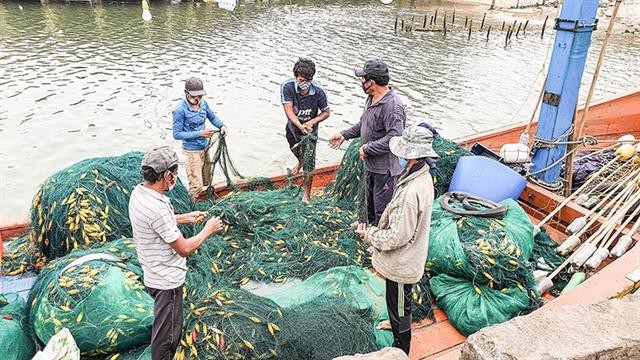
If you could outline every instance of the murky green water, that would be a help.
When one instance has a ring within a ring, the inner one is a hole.
[[[355,2],[241,3],[233,14],[205,4],[184,3],[175,6],[152,3],[153,22],[143,23],[139,5],[43,5],[33,3],[0,2],[0,224],[25,219],[30,200],[40,182],[56,170],[86,157],[112,155],[161,143],[180,145],[172,140],[170,111],[182,95],[182,81],[193,74],[204,78],[209,102],[232,131],[229,140],[234,159],[246,175],[268,175],[282,172],[295,161],[288,152],[284,132],[285,119],[279,101],[279,84],[291,76],[291,69],[298,56],[312,57],[318,64],[317,81],[326,88],[333,114],[320,130],[322,139],[358,120],[364,97],[352,70],[371,57],[383,57],[392,68],[392,83],[407,105],[408,121],[429,120],[447,136],[456,137],[527,119],[544,77],[539,74],[553,38],[553,31],[543,40],[533,31],[504,48],[504,34],[496,31],[488,43],[476,32],[468,43],[466,31],[451,30],[445,39],[441,33],[393,33],[394,16],[421,12],[396,5],[384,6],[378,2]],[[640,87],[640,41],[632,36],[620,35],[613,37],[595,98],[631,91]],[[319,165],[336,162],[342,154],[319,144]],[[596,56],[592,50],[585,82],[589,81]],[[598,31],[593,49],[599,49],[603,30]]]

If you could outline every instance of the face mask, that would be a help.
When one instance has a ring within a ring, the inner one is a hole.
[[[187,94],[186,97],[187,101],[191,104],[194,105],[198,105],[200,103],[201,99],[202,98],[193,97]]]
[[[370,89],[372,85],[371,85],[367,87],[366,85],[367,81],[366,81],[362,83],[362,89],[366,95],[367,93],[368,95],[368,90]]]
[[[311,85],[311,83],[309,82],[296,82],[296,85],[300,91],[305,91],[309,89]]]
[[[399,164],[402,169],[405,169],[407,165],[408,162],[407,159],[402,158],[398,158],[399,160]]]
[[[167,191],[170,191],[176,186],[177,182],[177,175],[169,171],[168,170],[165,174],[164,179],[167,183],[168,184],[168,188]],[[170,174],[173,179],[172,181],[168,180],[167,177],[167,173]]]

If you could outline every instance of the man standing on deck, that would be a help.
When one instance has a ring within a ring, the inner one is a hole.
[[[154,321],[152,326],[151,351],[153,360],[172,360],[181,338],[183,323],[183,286],[187,272],[186,257],[198,248],[207,237],[222,230],[222,221],[217,217],[209,219],[199,233],[191,238],[185,239],[177,227],[177,223],[195,223],[205,219],[206,213],[197,211],[186,214],[175,215],[170,199],[164,193],[173,189],[177,181],[178,159],[177,154],[167,146],[151,149],[143,156],[141,173],[145,182],[136,186],[132,192],[129,202],[129,212],[137,254],[143,270],[143,279],[147,290],[154,299]]]
[[[401,349],[409,355],[411,336],[411,316],[412,286],[423,277],[427,255],[434,189],[428,162],[439,157],[432,147],[433,133],[422,126],[411,126],[405,130],[401,137],[393,137],[390,141],[391,152],[406,161],[405,168],[398,179],[392,199],[382,215],[378,226],[368,227],[360,223],[356,231],[368,246],[369,244],[374,269],[386,279],[386,301],[390,322],[379,324],[382,328],[390,326],[394,337],[393,346]]]
[[[377,225],[384,210],[391,199],[393,192],[395,176],[399,175],[401,171],[397,157],[389,149],[389,142],[392,137],[401,135],[406,121],[405,108],[401,100],[388,84],[390,79],[388,66],[380,59],[368,60],[363,69],[354,70],[356,75],[361,78],[363,92],[368,95],[360,121],[350,128],[334,135],[330,140],[330,146],[336,150],[345,140],[361,137],[362,146],[359,150],[361,160],[365,161],[368,178],[368,220],[372,225]]]
[[[202,97],[207,94],[203,88],[203,83],[200,79],[192,77],[185,81],[185,96],[173,110],[173,138],[182,141],[183,152],[187,159],[186,169],[189,185],[189,193],[194,202],[205,188],[211,183],[212,170],[206,160],[209,156],[210,138],[215,134],[216,130],[210,128],[206,128],[205,123],[207,119],[219,130],[222,136],[227,135],[227,128],[215,114]]]
[[[326,94],[322,88],[312,82],[316,71],[314,62],[308,59],[300,58],[293,67],[294,79],[289,79],[281,85],[281,101],[288,121],[285,130],[290,149],[299,162],[292,171],[295,175],[302,169],[305,173],[303,202],[309,202],[311,194],[312,177],[308,175],[315,168],[316,145],[318,133],[318,124],[330,117],[330,112]]]

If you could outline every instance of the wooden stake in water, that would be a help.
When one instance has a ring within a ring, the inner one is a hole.
[[[504,31],[505,27],[505,21],[503,21],[501,31]]]
[[[509,35],[510,37],[511,26],[509,26],[509,27],[506,34],[505,39],[505,47],[509,46],[508,45]]]
[[[541,32],[541,40],[544,36],[544,34],[546,26],[549,16],[546,16],[546,17],[543,24]]]
[[[480,31],[484,30],[483,29],[483,28],[485,21],[486,17],[486,13],[484,13],[483,18],[481,24]]]
[[[519,34],[522,24],[523,23],[519,23],[516,33],[516,38],[518,38]]]
[[[434,14],[434,20],[433,24],[435,25],[437,22],[438,9],[437,8]]]
[[[466,15],[465,18],[464,28],[466,28],[468,24],[468,18]]]
[[[395,18],[394,33],[398,32],[397,31],[398,23],[398,17],[397,14]]]
[[[401,31],[405,32],[403,31],[405,31],[404,20],[405,19],[402,19],[401,24]]]
[[[471,19],[469,24],[468,35],[468,41],[470,41],[472,28],[473,20]]]
[[[491,30],[491,25],[489,25],[487,32],[486,40],[488,43],[490,34]]]
[[[447,14],[445,10],[443,25],[444,32],[444,36],[446,36],[447,32]]]
[[[423,28],[426,28],[427,17],[427,13],[426,15],[425,13],[423,23]]]
[[[526,29],[528,25],[529,21],[530,20],[526,20],[526,21],[523,28],[523,35],[527,34],[526,33]]]
[[[454,8],[453,12],[452,21],[452,25],[455,25],[456,14],[456,10]]]

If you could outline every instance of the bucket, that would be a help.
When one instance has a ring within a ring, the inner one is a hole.
[[[480,156],[464,156],[459,159],[449,187],[449,191],[459,191],[468,193],[479,196],[492,201],[497,202],[510,198],[516,200],[525,188],[527,183],[526,179],[510,168],[496,161],[486,157]]]

